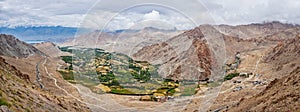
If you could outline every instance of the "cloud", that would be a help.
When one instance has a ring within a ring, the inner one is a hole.
[[[218,24],[230,24],[234,25],[241,24],[246,24],[256,22],[271,21],[275,20],[283,22],[287,22],[300,24],[299,18],[300,14],[298,11],[300,10],[300,1],[296,0],[288,0],[284,1],[280,0],[253,0],[249,1],[233,0],[211,0],[207,1],[203,1],[203,4],[207,7],[210,12],[210,13],[214,18]]]
[[[40,26],[45,25],[49,26],[57,25],[75,27],[89,27],[99,29],[103,28],[114,29],[130,28],[137,25],[143,21],[147,20],[163,22],[179,29],[187,29],[192,28],[201,24],[229,24],[233,25],[240,24],[246,24],[256,22],[279,20],[280,21],[300,24],[300,1],[296,0],[287,0],[283,2],[282,0],[254,0],[250,1],[232,0],[189,0],[191,1],[181,0],[172,1],[168,0],[151,0],[151,2],[144,0],[84,0],[86,1],[78,0],[42,0],[44,1],[28,0],[24,1],[20,0],[0,0],[0,26],[8,26],[12,27],[17,26]]]
[[[135,5],[140,5],[145,3],[148,1],[138,0],[125,1],[115,0],[103,0],[98,3],[97,0],[88,0],[84,1],[80,0],[49,0],[37,1],[33,0],[23,1],[12,1],[7,0],[7,1],[0,2],[0,12],[0,26],[7,26],[11,27],[18,26],[29,26],[58,25],[74,27],[80,26],[81,27],[90,27],[98,29],[104,27],[109,23],[113,24],[114,29],[121,28],[126,28],[130,27],[136,23],[143,19],[148,20],[156,20],[167,21],[173,24],[177,24],[174,20],[179,19],[170,15],[162,10],[157,10],[152,7],[140,8],[134,8]],[[162,3],[161,0],[153,0],[152,2],[157,4],[163,5],[171,3],[172,8],[181,3],[185,0],[178,0],[177,2],[173,2],[167,1],[167,3]],[[128,8],[132,8],[136,10],[126,11],[131,13],[121,14],[118,12]],[[121,19],[117,20],[111,20],[117,14],[123,17],[124,20]],[[90,10],[91,6],[93,8]],[[159,9],[159,7],[155,7]],[[183,24],[182,22],[179,24]]]
[[[182,30],[190,29],[199,25],[193,21],[192,17],[186,15],[189,15],[179,11],[182,10],[177,8],[176,9],[166,5],[158,4],[147,4],[131,3],[134,5],[128,6],[127,2],[125,3],[119,3],[123,1],[118,1],[119,4],[123,4],[122,6],[116,6],[111,4],[109,8],[105,8],[107,4],[102,2],[97,5],[87,14],[88,18],[85,18],[85,21],[91,21],[89,22],[85,22],[80,25],[83,27],[102,28],[106,30],[128,29],[132,29],[146,27],[156,27],[166,29],[172,29],[176,28]],[[109,16],[104,16],[105,18],[100,21],[93,21],[97,18],[103,18],[103,12],[108,12],[108,11],[113,6],[115,10],[110,10],[109,13],[115,13]],[[213,19],[202,19],[205,18],[209,18],[209,16],[201,16],[204,18],[197,19],[199,18],[193,19],[201,22],[206,23],[206,20],[210,21]],[[188,14],[193,16],[197,16],[205,11],[197,11],[198,14]],[[116,9],[121,9],[116,12]],[[192,12],[189,9],[188,12]],[[149,22],[143,22],[147,20]],[[100,9],[102,12],[99,12]],[[198,8],[201,6],[197,6]],[[95,23],[97,26],[95,27]]]
[[[144,15],[144,20],[159,20],[160,19],[160,15],[158,11],[154,10],[151,10],[153,11]]]
[[[42,0],[44,1],[28,0],[24,1],[20,0],[8,0],[4,1],[0,1],[0,26],[6,26],[10,27],[21,26],[57,26],[57,25],[74,27],[78,26],[78,25],[83,18],[85,14],[88,10],[97,0],[88,0],[84,1],[78,0],[66,0],[63,2],[59,0]]]
[[[101,21],[108,21],[105,23],[97,21],[91,21],[92,20],[97,20],[94,18],[104,18],[102,17],[98,17],[102,15],[97,14],[93,14],[93,16],[89,15],[91,17],[84,19],[91,22],[86,22],[82,24],[82,27],[87,27],[91,28],[92,27],[95,29],[101,29],[102,26],[104,30],[105,29],[108,30],[129,29],[141,29],[145,27],[154,27],[164,29],[172,29],[176,28],[181,30],[190,29],[196,27],[197,25],[193,23],[190,19],[177,12],[168,13],[164,14],[165,13],[160,13],[160,11],[165,11],[169,9],[162,9],[158,11],[157,10],[153,10],[149,12],[144,11],[140,12],[132,12],[130,11],[120,12],[116,15]],[[97,24],[98,26],[96,27],[93,25]]]

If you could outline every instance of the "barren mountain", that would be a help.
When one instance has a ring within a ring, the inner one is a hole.
[[[217,29],[222,33],[229,36],[238,37],[242,39],[248,39],[252,38],[263,37],[277,33],[288,29],[291,28],[297,27],[297,25],[287,24],[282,23],[275,21],[271,22],[263,23],[258,23],[246,25],[236,25],[238,26],[221,25],[215,26],[216,28]]]
[[[300,82],[300,68],[298,65],[298,67],[294,69],[295,70],[291,72],[286,74],[283,78],[274,80],[266,87],[267,88],[257,95],[248,99],[245,98],[241,100],[239,104],[231,109],[229,110],[233,112],[240,111],[291,111],[295,112],[300,110]]]
[[[0,57],[0,74],[1,76],[0,80],[1,86],[0,84],[1,89],[0,93],[1,106],[0,111],[5,111],[3,112],[10,111],[87,111],[87,107],[86,107],[79,102],[71,98],[59,95],[55,93],[41,89],[37,86],[33,84],[32,83],[29,78],[29,75],[34,75],[32,74],[24,74],[18,70],[13,66],[7,63],[4,59]]]
[[[288,100],[295,98],[290,96],[297,94],[297,90],[293,91],[295,89],[299,87],[293,85],[285,84],[281,83],[287,86],[280,86],[281,84],[274,85],[274,80],[285,80],[289,77],[297,77],[299,69],[300,63],[299,52],[299,29],[296,25],[295,27],[290,27],[287,29],[276,32],[275,31],[267,36],[258,36],[254,38],[246,39],[244,38],[227,36],[224,40],[225,40],[227,52],[228,51],[233,53],[227,53],[230,59],[234,59],[234,52],[241,52],[240,60],[241,62],[236,69],[229,71],[226,75],[233,73],[245,73],[249,75],[248,77],[235,77],[230,80],[224,81],[221,91],[213,105],[210,107],[211,111],[224,111],[233,109],[232,111],[279,111],[287,111],[285,107],[279,107],[283,105],[287,107],[292,106],[296,107],[290,109],[296,111],[299,105],[295,101]],[[282,98],[283,102],[276,102],[270,103],[270,102],[274,101],[269,99],[279,99]],[[228,60],[226,64],[234,62],[232,60]],[[265,89],[270,87],[278,89]],[[287,90],[283,92],[278,92],[281,90]],[[299,79],[295,78],[294,83]],[[289,101],[291,102],[291,104],[285,103]],[[236,106],[240,104],[240,103],[244,106]],[[250,99],[251,103],[247,103]],[[275,109],[278,108],[279,110]]]
[[[68,41],[64,43],[59,44],[59,46],[74,46],[90,48],[101,48],[111,52],[117,52],[126,54],[130,56],[143,47],[146,46],[161,42],[166,40],[181,33],[183,31],[168,31],[150,28],[143,28],[145,29],[130,31],[132,30],[126,31],[127,30],[120,32],[105,32],[95,31],[87,34],[81,35],[79,35],[75,38]]]
[[[154,64],[158,64],[160,65],[159,69],[159,73],[166,78],[170,78],[176,80],[183,80],[181,79],[192,80],[199,79],[203,80],[207,78],[210,74],[211,64],[212,63],[211,54],[205,41],[204,42],[204,37],[199,28],[195,28],[195,29],[185,32],[179,35],[160,43],[154,44],[143,48],[133,55],[136,59],[141,60],[145,60],[150,62]]]
[[[219,26],[203,25],[167,40],[163,42],[144,47],[135,54],[133,55],[136,59],[149,61],[151,63],[160,65],[160,74],[168,74],[164,77],[170,77],[175,79],[197,77],[201,74],[191,70],[192,67],[203,68],[202,72],[211,73],[206,70],[213,70],[216,58],[222,58],[227,60],[226,63],[230,65],[236,62],[238,52],[239,63],[235,69],[227,71],[226,76],[232,73],[243,74],[247,74],[248,77],[244,77],[240,76],[234,77],[230,80],[225,80],[216,100],[210,108],[211,111],[229,110],[233,107],[239,104],[240,99],[244,99],[244,105],[247,105],[247,99],[262,93],[267,88],[273,84],[272,81],[286,77],[300,74],[297,72],[290,72],[297,70],[300,65],[299,50],[299,26],[274,22],[269,23],[233,26],[221,25]],[[195,99],[187,106],[186,111],[194,111],[193,107],[197,107],[196,103],[201,105],[201,101],[205,101],[204,99],[200,100]],[[253,111],[260,110],[260,105],[252,105]],[[291,91],[287,91],[283,94],[295,95],[291,88]],[[261,104],[268,108],[269,106],[271,110],[277,110],[268,104]],[[224,47],[224,51],[218,51],[218,47]],[[217,39],[221,37],[225,46],[222,46],[222,42]],[[294,110],[298,108],[299,104],[293,103],[295,107]],[[196,53],[200,53],[203,55],[196,58]],[[271,93],[275,93],[278,91],[272,90],[267,90]],[[273,104],[276,105],[288,105],[284,103]],[[202,62],[207,66],[198,65]],[[206,75],[205,78],[198,78],[200,79],[211,78]],[[206,91],[204,86],[200,91]],[[195,74],[192,74],[185,73],[188,71]],[[195,44],[195,40],[201,41]],[[223,53],[222,57],[216,57]],[[188,68],[183,68],[180,66],[185,66]],[[293,81],[297,82],[298,78]],[[282,89],[285,87],[278,86]],[[265,99],[266,102],[271,100]],[[186,51],[193,51],[192,53]],[[284,102],[290,101],[289,99]],[[174,73],[179,75],[173,75]]]
[[[85,104],[80,101],[80,97],[78,91],[62,78],[62,76],[56,71],[57,63],[57,59],[45,56],[43,53],[34,47],[18,40],[15,37],[10,36],[3,38],[1,37],[2,48],[8,48],[12,47],[13,50],[9,52],[5,50],[1,51],[1,53],[7,53],[0,56],[0,70],[1,80],[0,78],[1,88],[0,94],[1,100],[1,107],[0,111],[66,111],[89,111]]]
[[[294,111],[298,110],[299,105],[295,99],[299,98],[298,94],[299,94],[297,83],[299,80],[299,68],[300,66],[299,49],[300,42],[299,44],[300,37],[296,37],[292,39],[284,39],[280,41],[277,45],[269,45],[269,47],[264,44],[264,47],[260,47],[260,49],[256,49],[248,51],[242,53],[241,58],[241,63],[237,69],[233,72],[240,73],[254,73],[247,78],[240,77],[236,77],[231,80],[225,81],[218,97],[214,104],[211,108],[211,110],[219,110],[226,111],[226,110],[235,111],[289,111],[287,110]],[[236,88],[240,88],[237,92]],[[267,41],[274,41],[272,40],[264,40]],[[292,77],[294,78],[288,81]]]
[[[276,46],[268,51],[269,55],[264,58],[264,63],[269,63],[272,65],[268,68],[274,68],[273,71],[277,71],[270,77],[277,77],[261,92],[259,94],[247,99],[247,98],[242,99],[239,104],[230,110],[231,111],[288,111],[298,111],[300,108],[299,100],[300,98],[300,85],[299,87],[300,75],[300,49],[299,51],[300,43],[300,35],[298,37],[284,41],[283,41]]]
[[[10,56],[23,57],[27,57],[35,54],[40,55],[42,55],[42,53],[38,50],[32,46],[26,43],[19,40],[13,36],[11,35],[0,34],[0,55]]]
[[[299,61],[300,53],[300,35],[297,35],[299,36],[286,40],[285,40],[279,43],[279,44],[269,51],[268,56],[265,57],[264,61],[266,62],[273,63],[275,65],[282,65],[286,64],[290,62],[297,62],[298,59]]]
[[[34,44],[33,46],[45,54],[50,57],[58,57],[63,55],[67,55],[69,54],[65,52],[61,52],[58,46],[51,42],[41,42],[43,43]]]

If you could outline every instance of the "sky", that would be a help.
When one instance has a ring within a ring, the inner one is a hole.
[[[86,27],[98,29],[107,29],[111,30],[133,28],[155,24],[155,26],[172,28],[175,27],[179,29],[188,29],[201,24],[225,24],[234,25],[254,23],[260,23],[264,21],[279,21],[287,23],[300,24],[300,0],[233,0],[150,0],[152,1],[146,0],[0,0],[0,27],[31,26],[54,26],[79,27]]]

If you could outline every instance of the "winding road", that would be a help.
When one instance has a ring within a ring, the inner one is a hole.
[[[69,96],[75,99],[80,102],[85,104],[88,105],[100,108],[105,111],[121,111],[128,110],[132,110],[135,108],[123,108],[119,109],[115,108],[114,110],[108,110],[102,106],[109,104],[109,102],[100,100],[97,98],[92,96],[88,96],[91,97],[100,101],[104,103],[100,105],[98,105],[92,104],[81,100],[81,99],[78,98],[69,93],[68,91],[61,87],[57,84],[57,79],[53,77],[53,74],[48,72],[48,70],[46,66],[44,65],[47,63],[47,59],[49,58],[45,57],[44,56],[44,61],[43,65],[46,72],[47,75],[48,73],[48,76],[54,80],[54,85],[58,88],[63,91]],[[79,91],[80,91],[79,88],[78,88],[75,86],[69,83],[67,83],[74,87]]]
[[[41,74],[39,68],[39,64],[44,60],[40,60],[40,61],[36,63],[36,81],[39,85],[42,90],[44,87],[44,85],[42,83]]]
[[[89,106],[96,107],[96,111],[118,112],[121,111],[128,111],[132,112],[139,111],[156,111],[160,110],[169,111],[175,111],[179,109],[181,107],[188,104],[185,104],[191,101],[190,100],[192,99],[183,97],[181,98],[175,99],[175,101],[173,102],[168,102],[161,105],[158,105],[157,108],[144,108],[143,110],[139,110],[139,108],[133,107],[127,107],[120,104],[113,99],[111,99],[109,95],[105,96],[106,95],[102,96],[100,94],[98,98],[98,96],[91,95],[94,93],[89,90],[84,92],[76,86],[68,82],[67,83],[73,87],[76,88],[79,93],[83,96],[96,100],[97,104],[88,102],[78,98],[71,94],[66,90],[57,84],[57,80],[53,75],[53,74],[49,72],[47,66],[46,66],[48,59],[45,55],[43,65],[46,73],[50,78],[54,80],[54,85],[58,88],[63,91],[69,96],[75,99],[80,102],[85,104]],[[205,96],[200,96],[190,97],[193,98],[200,97],[204,97],[208,95],[203,95]],[[178,105],[176,106],[174,108],[174,105]]]

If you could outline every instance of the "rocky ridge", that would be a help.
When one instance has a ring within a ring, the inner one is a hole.
[[[0,78],[1,88],[0,93],[1,106],[0,111],[59,111],[57,112],[64,111],[90,111],[88,107],[85,104],[78,100],[80,97],[77,90],[65,81],[63,79],[59,73],[55,70],[57,65],[58,59],[50,57],[46,55],[31,45],[21,41],[10,35],[6,35],[2,34],[1,41],[1,48],[9,48],[11,51],[0,49],[2,54],[0,56]],[[62,88],[59,88],[55,85],[58,85]],[[63,88],[64,90],[60,89]]]
[[[169,78],[176,80],[194,80],[196,79],[205,80],[210,74],[211,65],[212,61],[211,57],[211,53],[205,40],[204,41],[204,36],[201,32],[200,28],[196,28],[185,32],[179,35],[169,39],[164,42],[159,43],[144,47],[132,56],[138,60],[144,60],[154,64],[158,64],[160,65],[159,69],[159,73],[165,75],[162,77]]]
[[[43,53],[38,50],[34,47],[24,42],[23,42],[11,35],[0,34],[0,55],[10,56],[23,57],[27,57],[35,54],[39,55],[43,55]]]

